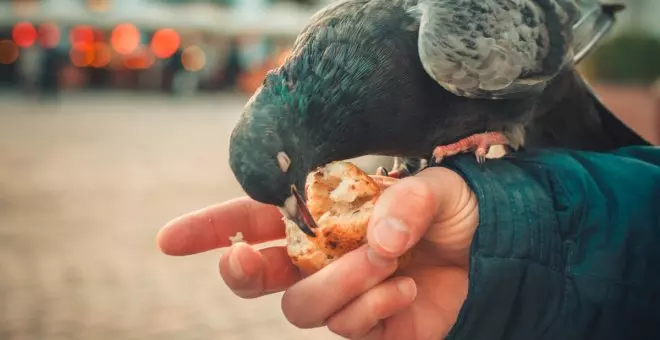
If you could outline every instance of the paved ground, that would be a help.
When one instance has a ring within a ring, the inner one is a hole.
[[[245,98],[225,96],[199,98],[194,101],[157,96],[119,95],[68,95],[58,104],[41,104],[19,97],[0,93],[0,339],[48,340],[53,339],[115,340],[144,339],[217,339],[221,340],[298,339],[337,339],[324,329],[304,331],[289,325],[279,311],[280,294],[261,299],[247,301],[237,298],[225,288],[216,270],[218,251],[186,258],[175,258],[162,255],[155,246],[154,236],[162,225],[177,215],[240,195],[241,191],[228,170],[226,150],[228,135]]]

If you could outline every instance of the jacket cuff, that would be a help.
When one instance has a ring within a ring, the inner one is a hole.
[[[469,266],[469,288],[467,298],[447,339],[522,339],[527,334],[543,334],[561,313],[565,281],[563,273],[564,254],[553,199],[538,181],[551,181],[552,176],[534,177],[513,161],[487,160],[482,169],[469,154],[446,160],[443,166],[455,171],[465,179],[478,198],[480,221],[472,242]],[[538,164],[527,164],[523,166],[535,166],[538,174]]]

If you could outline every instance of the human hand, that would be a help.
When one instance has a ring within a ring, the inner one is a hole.
[[[338,259],[320,271],[308,277],[303,277],[289,259],[284,245],[257,250],[250,245],[285,238],[280,212],[274,207],[262,204],[245,197],[230,201],[179,217],[162,229],[158,236],[158,244],[164,253],[177,256],[194,254],[218,248],[230,247],[221,256],[219,265],[222,278],[233,292],[243,298],[252,298],[283,291],[282,310],[288,321],[299,328],[327,327],[331,331],[349,339],[437,339],[446,336],[456,321],[460,309],[467,295],[469,250],[479,219],[477,200],[465,181],[456,173],[444,168],[436,167],[426,169],[413,177],[405,178],[383,191],[375,207],[367,232],[368,244]],[[397,258],[413,247],[412,260],[401,270],[397,270]],[[231,244],[229,237],[241,231],[247,243]],[[381,228],[390,224],[394,229]]]

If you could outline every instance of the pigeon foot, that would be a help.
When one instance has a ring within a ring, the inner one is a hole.
[[[483,164],[489,151],[491,146],[498,145],[509,145],[510,143],[507,137],[502,132],[486,132],[472,135],[462,139],[455,143],[438,146],[433,150],[433,163],[440,163],[444,157],[450,156],[471,151],[474,151],[478,164]]]
[[[407,170],[403,169],[393,170],[388,172],[384,167],[379,167],[376,172],[376,175],[382,176],[393,177],[391,178],[401,179],[409,176],[410,175]]]
[[[394,164],[391,171],[387,171],[383,166],[379,167],[376,171],[376,175],[382,176],[393,177],[391,178],[401,179],[407,177],[411,175],[410,171],[407,168],[404,163],[399,157],[394,157]]]

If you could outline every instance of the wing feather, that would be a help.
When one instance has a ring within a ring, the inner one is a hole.
[[[565,65],[578,62],[612,26],[614,18],[598,0],[421,0],[409,11],[419,19],[418,53],[425,71],[442,86],[455,94],[467,97],[504,98],[528,94],[532,91],[541,91],[545,86]]]
[[[500,91],[509,87],[518,79],[541,71],[540,65],[549,44],[542,10],[531,0],[430,0],[422,1],[413,9],[420,19],[418,50],[421,61],[427,73],[443,86],[455,93],[469,97],[492,91]]]

